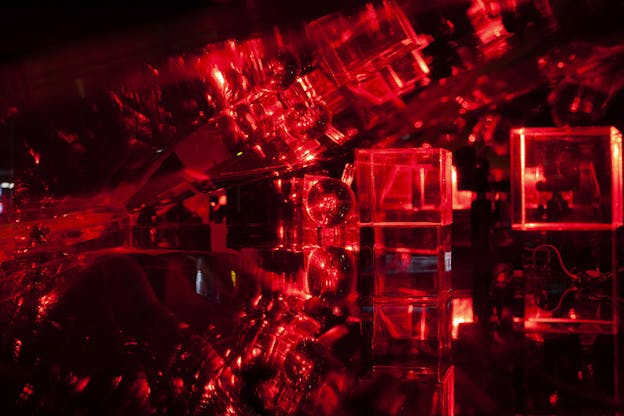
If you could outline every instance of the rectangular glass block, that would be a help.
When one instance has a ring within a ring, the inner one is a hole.
[[[445,372],[449,364],[452,322],[451,321],[451,298],[447,297],[443,299],[429,298],[395,298],[375,297],[373,301],[373,326],[372,357],[374,369],[393,367],[408,369],[414,373],[439,377]]]
[[[451,248],[451,225],[445,226],[398,227],[390,226],[379,226],[373,227],[375,238],[374,250],[375,294],[379,296],[397,297],[424,296],[439,296],[450,290],[451,286],[452,255]]]
[[[568,127],[564,128],[521,128],[512,130],[511,137],[512,225],[514,229],[525,230],[535,229],[546,230],[590,230],[611,229],[623,225],[622,184],[622,137],[620,132],[612,127]]]
[[[452,169],[451,153],[445,149],[422,148],[411,148],[407,149],[359,149],[356,154],[356,175],[361,226],[380,226],[391,224],[409,227],[416,223],[434,225],[447,225],[452,223]]]
[[[619,228],[616,232],[610,230],[604,231],[571,231],[523,232],[518,236],[523,246],[522,258],[525,287],[525,330],[529,332],[558,333],[611,334],[616,332],[619,319],[615,305],[620,301],[617,295],[624,262],[621,241],[623,228]]]
[[[352,13],[335,13],[321,18],[309,23],[306,29],[309,36],[320,48],[326,69],[340,85],[346,85],[353,94],[375,105],[379,105],[395,99],[399,96],[411,92],[416,86],[427,84],[429,69],[420,51],[426,44],[423,38],[417,36],[403,11],[393,1],[385,0],[376,4],[368,4],[363,8]]]
[[[80,207],[70,210],[61,206],[50,205],[40,209],[23,209],[20,213],[20,220],[8,222],[0,225],[0,260],[8,260],[16,258],[55,252],[75,253],[123,246],[129,244],[131,239],[130,224],[130,216],[124,211],[107,207]]]

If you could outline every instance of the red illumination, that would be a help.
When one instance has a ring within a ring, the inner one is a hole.
[[[372,268],[374,285],[372,302],[373,318],[372,354],[374,371],[408,372],[440,382],[448,375],[451,329],[450,277],[452,266],[450,227],[452,220],[452,181],[450,152],[429,147],[416,149],[383,149],[359,150],[356,155],[356,166],[361,233],[372,234]]]
[[[40,154],[34,150],[35,149],[31,147],[30,149],[29,147],[29,153],[32,157],[36,165],[37,163],[37,166],[40,162]]]
[[[468,15],[474,28],[477,36],[481,43],[480,48],[483,53],[489,58],[499,56],[505,52],[508,47],[505,42],[509,35],[504,26],[499,1],[495,0],[473,0],[470,8],[468,11]]]
[[[511,134],[512,178],[512,224],[515,229],[530,230],[609,230],[623,224],[622,158],[622,134],[614,128],[604,127],[579,127],[575,128],[524,128],[513,130]]]
[[[454,165],[452,168],[453,200],[453,210],[470,210],[472,202],[475,198],[474,192],[470,191],[460,191],[458,188],[458,184],[457,171]]]
[[[474,322],[473,301],[471,297],[457,297],[453,299],[452,306],[452,324],[453,326],[452,331],[452,335],[453,339],[457,339],[458,335],[458,329],[460,324],[466,323],[470,323]]]
[[[378,8],[370,4],[364,11],[354,16],[334,15],[328,16],[311,23],[308,27],[308,34],[322,45],[325,62],[332,75],[340,85],[344,84],[357,96],[375,105],[380,105],[387,102],[398,102],[398,97],[413,90],[416,86],[426,84],[429,70],[419,51],[425,44],[423,38],[417,36],[402,11],[393,2],[385,1]]]
[[[452,185],[451,154],[444,149],[423,148],[413,149],[390,149],[358,150],[356,157],[360,198],[361,223],[366,225],[385,224],[417,224],[421,226],[425,223],[432,225],[446,225],[452,223]]]

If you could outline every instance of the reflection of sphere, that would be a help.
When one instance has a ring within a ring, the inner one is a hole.
[[[354,200],[352,192],[346,184],[338,180],[331,178],[318,180],[311,188],[306,199],[306,210],[311,219],[319,226],[327,226],[331,227],[336,226],[344,222],[354,206]]]
[[[310,255],[308,262],[308,270],[307,274],[308,286],[310,293],[315,296],[326,294],[330,294],[347,295],[351,288],[355,268],[352,256],[342,248],[330,247],[318,247]]]

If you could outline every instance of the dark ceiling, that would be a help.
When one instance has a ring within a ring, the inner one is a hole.
[[[0,8],[0,60],[6,62],[25,56],[55,50],[75,43],[131,33],[135,35],[158,31],[161,38],[171,41],[191,42],[193,39],[184,39],[191,31],[190,21],[201,22],[199,29],[205,29],[204,38],[221,38],[264,30],[269,27],[294,23],[363,2],[356,0],[338,1],[318,0],[306,2],[296,2],[280,0],[194,0],[179,2],[140,1],[123,4],[115,2],[79,2],[62,0],[49,3],[27,0]],[[200,35],[194,41],[203,41]],[[169,32],[163,38],[162,32]]]

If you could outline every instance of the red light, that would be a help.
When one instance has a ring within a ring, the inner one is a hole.
[[[36,165],[37,163],[37,166],[40,162],[40,154],[35,151],[33,147],[29,148],[29,153],[32,157]]]
[[[452,304],[453,313],[452,324],[452,338],[457,340],[458,334],[458,329],[460,324],[465,323],[470,323],[474,322],[473,301],[471,297],[465,297],[463,298],[454,298]]]

